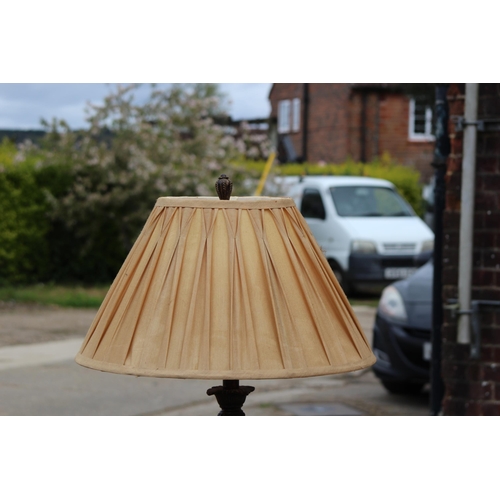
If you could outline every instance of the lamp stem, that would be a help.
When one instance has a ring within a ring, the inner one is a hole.
[[[223,380],[223,386],[215,386],[207,390],[207,395],[215,395],[216,399],[221,409],[217,416],[245,416],[242,407],[248,394],[254,391],[255,388],[251,386],[239,386],[239,380]]]

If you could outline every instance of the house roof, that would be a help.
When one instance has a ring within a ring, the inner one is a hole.
[[[402,91],[400,83],[351,83],[350,86],[353,90],[366,91],[372,90],[373,91],[389,91],[398,92]],[[276,84],[273,83],[270,90],[268,96],[269,100]]]
[[[401,83],[352,83],[351,86],[354,90],[379,90],[400,91],[401,89]]]

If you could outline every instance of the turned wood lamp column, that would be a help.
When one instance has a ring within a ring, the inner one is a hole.
[[[207,395],[214,395],[221,409],[218,416],[245,416],[242,407],[246,399],[247,395],[256,389],[250,386],[239,386],[239,380],[223,380],[223,386],[215,386],[207,390]],[[233,185],[227,175],[222,174],[218,179],[215,185],[216,191],[220,200],[230,200]]]
[[[255,388],[251,386],[240,386],[238,380],[223,380],[223,386],[215,386],[207,390],[207,395],[215,395],[216,399],[221,409],[217,416],[245,416],[242,407],[246,399],[247,395],[255,390]]]

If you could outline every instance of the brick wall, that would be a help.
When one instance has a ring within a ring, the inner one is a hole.
[[[310,84],[309,93],[310,99],[308,124],[308,161],[313,162],[339,163],[344,162],[348,155],[349,121],[349,101],[350,89],[348,84]]]
[[[376,92],[365,92],[351,92],[349,112],[350,116],[349,143],[349,156],[356,161],[362,161],[364,153],[365,161],[369,161],[381,155],[380,132],[381,121],[380,120],[380,95]],[[363,113],[364,115],[364,133],[363,130]]]
[[[350,101],[349,144],[349,154],[354,160],[361,161],[363,154],[362,144],[364,141],[364,154],[366,161],[370,161],[386,152],[395,160],[404,165],[413,166],[421,172],[423,181],[427,182],[433,174],[432,165],[434,141],[418,141],[410,140],[408,132],[409,106],[409,100],[404,94],[383,90],[375,91],[359,90],[352,93]],[[365,133],[362,132],[362,124],[363,106],[365,119]]]
[[[443,328],[442,363],[442,374],[445,386],[443,405],[443,415],[500,415],[500,312],[482,312],[481,317],[481,328],[482,342],[480,360],[470,360],[470,346],[456,343],[457,319],[449,309],[445,309]],[[485,131],[477,134],[475,202],[473,256],[472,300],[500,300],[500,131]],[[450,109],[450,126],[451,152],[448,160],[446,179],[446,207],[443,220],[444,229],[443,240],[443,300],[456,299],[458,295],[458,276],[460,205],[463,147],[463,132],[456,130],[453,118],[464,114],[465,84],[452,84],[447,92]],[[500,118],[500,84],[481,84],[479,88],[478,119]]]
[[[404,165],[416,167],[422,174],[423,180],[427,181],[433,174],[431,163],[433,158],[434,141],[415,141],[409,139],[408,125],[409,117],[409,99],[402,94],[390,94],[386,93],[381,95],[380,102],[380,143],[379,147],[382,152],[387,151],[394,158]]]
[[[366,161],[370,161],[387,151],[394,159],[402,164],[415,167],[422,172],[422,180],[427,181],[433,173],[431,165],[433,150],[433,142],[409,141],[408,134],[409,100],[403,94],[387,90],[357,90],[352,88],[350,84],[310,83],[309,88],[308,136],[307,161],[312,162],[341,163],[350,157],[357,161],[362,159],[362,141],[364,145],[364,156]],[[298,157],[302,157],[302,128],[304,108],[303,97],[303,83],[283,83],[273,85],[270,96],[272,118],[277,118],[278,101],[285,99],[292,99],[296,97],[301,98],[301,131],[289,134]],[[363,101],[364,99],[365,129],[363,134],[362,127]]]
[[[307,161],[312,163],[325,162],[341,163],[348,157],[348,102],[350,89],[348,84],[324,84],[310,83],[309,88]],[[299,157],[303,157],[303,130],[304,104],[303,100],[304,84],[300,83],[274,84],[270,96],[272,118],[277,118],[278,112],[278,104],[279,100],[301,98],[301,119],[299,131],[288,133],[292,141],[296,153]]]

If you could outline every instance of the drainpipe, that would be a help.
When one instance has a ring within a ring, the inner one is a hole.
[[[303,83],[303,114],[302,137],[302,161],[303,163],[307,162],[307,153],[308,131],[308,124],[309,102],[309,83]]]
[[[366,163],[367,159],[366,150],[366,138],[367,116],[367,94],[365,90],[362,94],[361,118],[360,143],[360,163]]]
[[[444,385],[441,375],[441,352],[443,315],[442,292],[443,225],[443,214],[445,206],[446,186],[445,178],[447,161],[450,150],[450,143],[448,129],[449,110],[447,100],[448,84],[435,84],[435,146],[432,164],[435,170],[434,209],[434,231],[435,235],[434,246],[433,302],[432,307],[432,320],[431,343],[432,347],[430,379],[431,383],[430,398],[430,406],[431,414],[435,416],[439,415],[441,411],[441,405],[444,394]]]
[[[465,114],[463,142],[462,182],[461,193],[461,207],[459,253],[458,297],[459,307],[459,313],[457,343],[462,344],[469,344],[471,339],[471,298],[472,276],[474,202],[475,186],[475,170],[476,152],[478,93],[479,83],[467,83],[465,93]]]
[[[373,156],[377,158],[379,157],[379,144],[380,122],[380,94],[376,92],[376,107],[375,124],[375,128],[373,140]]]

